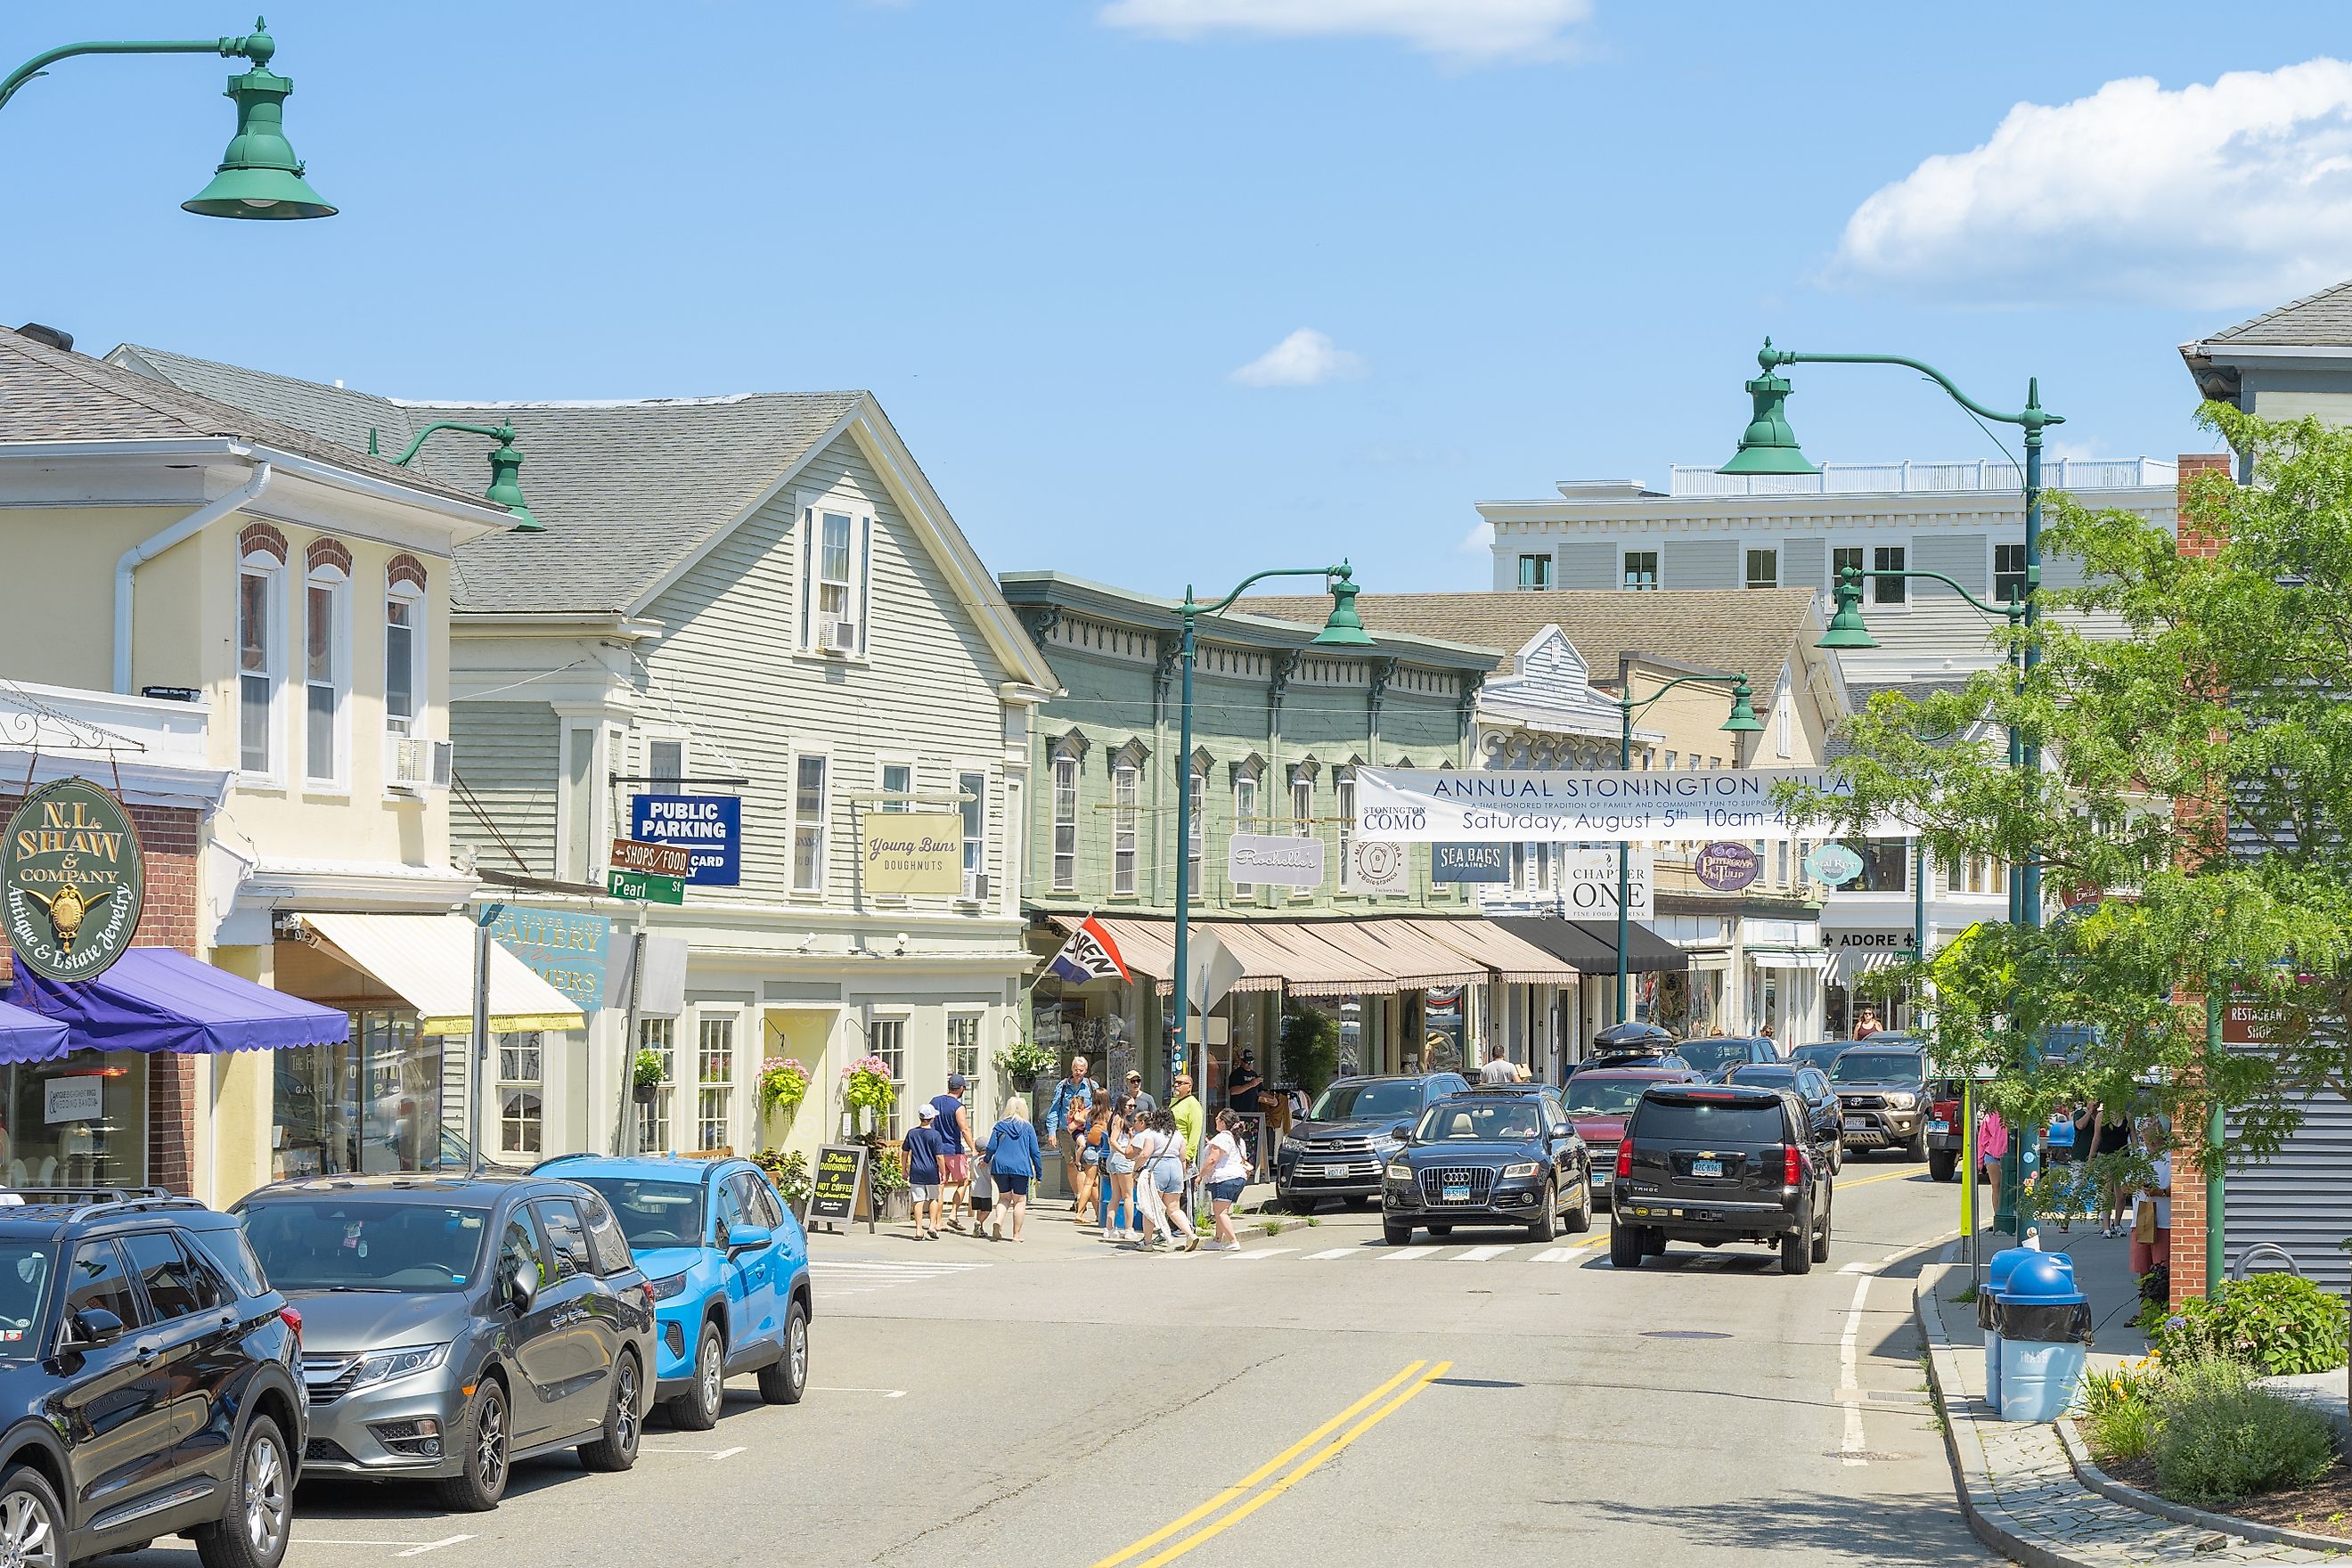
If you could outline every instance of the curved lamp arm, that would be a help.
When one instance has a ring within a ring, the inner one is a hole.
[[[74,43],[48,50],[29,59],[0,81],[0,107],[4,107],[25,84],[46,72],[46,67],[68,58],[103,54],[214,54],[223,58],[244,58],[265,68],[275,51],[274,41],[258,30],[251,36],[188,40],[111,40]]]
[[[1630,697],[1630,676],[1626,677],[1628,695],[1616,700],[1616,704],[1628,715],[1638,712],[1659,700],[1676,688],[1689,684],[1721,683],[1727,680],[1745,681],[1745,675],[1717,674],[1685,676],[1669,680],[1646,698],[1635,700]]]
[[[1295,576],[1313,576],[1347,579],[1351,578],[1351,567],[1343,561],[1340,564],[1317,569],[1271,569],[1255,573],[1245,578],[1229,594],[1214,604],[1202,605],[1196,602],[1192,589],[1188,585],[1181,613],[1189,616],[1219,613],[1230,607],[1255,584],[1269,578]]]
[[[1894,579],[1924,579],[1943,583],[1979,613],[2016,622],[2027,614],[2027,601],[2038,585],[2039,567],[2027,567],[2027,597],[1993,605],[1977,597],[1956,580],[1943,574],[1922,569],[1869,569],[1849,566],[1841,570],[1838,595],[1843,601],[1849,594],[1857,604],[1861,595],[1861,580],[1867,578]]]
[[[440,431],[451,430],[488,437],[499,444],[488,456],[493,477],[485,499],[506,509],[517,521],[517,531],[536,532],[545,530],[525,505],[518,479],[523,458],[513,446],[517,432],[510,424],[489,426],[454,421],[438,421],[425,426],[393,462],[394,466],[408,467],[427,439]]]
[[[1941,371],[1919,360],[1902,355],[1846,353],[1811,353],[1773,348],[1769,344],[1758,353],[1759,364],[1768,373],[1780,365],[1806,363],[1896,365],[1919,371],[1936,382],[1959,405],[1980,417],[2021,427],[2030,435],[2036,435],[2046,426],[2064,423],[2063,417],[2042,410],[2038,400],[2038,378],[2030,379],[2028,405],[2022,412],[2013,414],[1996,411],[1972,399]]]

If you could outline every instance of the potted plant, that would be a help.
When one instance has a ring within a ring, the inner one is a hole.
[[[810,1079],[808,1069],[798,1059],[771,1057],[762,1060],[757,1082],[758,1102],[763,1114],[778,1115],[789,1121],[803,1100]]]
[[[1051,1048],[1031,1041],[1014,1041],[996,1052],[992,1058],[993,1064],[1015,1089],[1024,1093],[1033,1090],[1038,1078],[1055,1073],[1058,1066],[1055,1054]]]
[[[841,1098],[853,1136],[868,1136],[886,1127],[897,1103],[898,1091],[890,1075],[888,1065],[880,1057],[869,1055],[850,1063],[841,1073]]]
[[[796,1220],[804,1224],[812,1184],[805,1155],[802,1152],[766,1150],[753,1156],[754,1162],[766,1174]]]
[[[900,1151],[876,1139],[870,1142],[869,1178],[871,1197],[879,1222],[907,1221],[912,1215],[912,1204],[909,1184]]]
[[[633,1092],[635,1102],[641,1105],[651,1105],[655,1100],[666,1068],[660,1055],[653,1049],[646,1048],[637,1051],[633,1063]]]

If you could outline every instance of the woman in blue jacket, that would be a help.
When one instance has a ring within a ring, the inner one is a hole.
[[[1009,1215],[1010,1240],[1021,1242],[1029,1185],[1042,1172],[1042,1152],[1025,1098],[1013,1095],[1003,1103],[1003,1114],[979,1152],[988,1160],[997,1199],[990,1213],[986,1233],[993,1239],[1004,1239],[1002,1227]]]

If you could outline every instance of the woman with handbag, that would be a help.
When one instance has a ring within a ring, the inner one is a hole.
[[[2148,1157],[2151,1177],[2137,1187],[2129,1249],[2129,1265],[2134,1274],[2144,1276],[2159,1267],[2168,1267],[2169,1250],[2171,1164],[2165,1129],[2158,1117],[2148,1117],[2140,1123],[2139,1137]]]
[[[997,1199],[991,1208],[986,1232],[992,1239],[1003,1239],[1008,1215],[1011,1241],[1021,1242],[1029,1187],[1042,1168],[1042,1152],[1025,1098],[1016,1095],[1006,1100],[1002,1119],[995,1124],[982,1152],[989,1164]]]
[[[1155,1112],[1149,1122],[1154,1147],[1146,1165],[1139,1167],[1139,1176],[1148,1171],[1150,1191],[1139,1195],[1143,1203],[1158,1205],[1168,1247],[1175,1247],[1181,1235],[1183,1251],[1196,1250],[1201,1241],[1183,1211],[1181,1200],[1186,1177],[1185,1140],[1171,1111],[1165,1110]]]

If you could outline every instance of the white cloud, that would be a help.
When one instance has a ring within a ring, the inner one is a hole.
[[[1574,52],[1566,34],[1591,14],[1591,0],[1112,0],[1098,14],[1104,24],[1184,40],[1229,32],[1283,37],[1377,37],[1402,40],[1424,52],[1469,64],[1512,58],[1565,59]]]
[[[1262,387],[1315,385],[1330,380],[1358,378],[1366,373],[1362,357],[1337,347],[1328,336],[1313,329],[1300,327],[1257,358],[1232,372],[1231,380],[1244,385]]]
[[[1980,147],[1932,158],[1867,198],[1847,221],[1830,274],[1836,280],[1889,285],[1974,303],[2030,304],[2071,300],[2124,300],[2191,308],[2273,305],[2341,279],[2352,271],[2352,64],[2325,57],[2270,72],[2240,71],[2170,91],[2147,77],[2112,80],[2089,96],[2063,105],[2016,104]]]
[[[1465,554],[1484,555],[1491,553],[1494,539],[1494,534],[1491,523],[1483,519],[1456,543],[1455,552]]]

